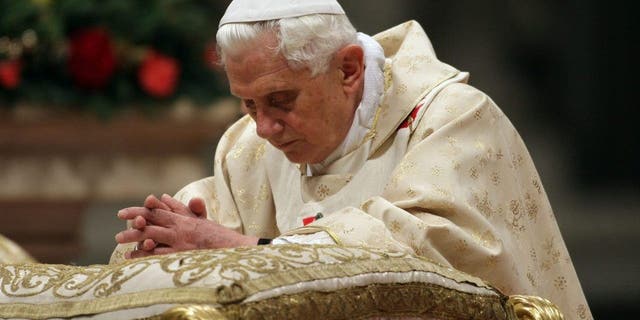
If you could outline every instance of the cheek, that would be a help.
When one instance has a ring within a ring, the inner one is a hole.
[[[298,101],[298,112],[295,112],[291,123],[292,127],[297,128],[302,134],[317,136],[316,132],[321,132],[326,129],[327,124],[331,122],[330,115],[327,114],[330,104],[330,99],[318,92],[313,92]],[[311,139],[316,137],[307,137]]]
[[[308,94],[298,99],[298,105],[300,112],[291,119],[290,126],[300,134],[304,135],[306,141],[312,144],[317,145],[333,144],[336,140],[336,136],[341,134],[342,129],[340,124],[344,118],[351,116],[338,106],[345,105],[338,93],[333,94],[337,89],[318,84],[307,89]]]

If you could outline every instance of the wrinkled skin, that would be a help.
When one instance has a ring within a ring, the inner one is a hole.
[[[249,47],[242,53],[225,58],[225,64],[231,92],[242,100],[249,114],[255,121],[258,135],[283,152],[289,160],[295,163],[318,163],[331,154],[342,142],[350,129],[357,106],[362,96],[364,67],[362,47],[354,45],[347,45],[336,53],[326,72],[313,77],[309,69],[294,70],[290,68],[282,55],[274,56],[272,52],[260,48],[276,46],[275,38],[268,34],[260,38],[254,47]]]
[[[206,218],[206,210],[203,199],[193,197],[188,206],[165,194],[159,199],[150,194],[146,199],[143,207],[130,207],[119,211],[118,218],[125,220],[130,220],[132,228],[121,232],[116,235],[116,241],[120,243],[138,242],[138,249],[131,252],[126,253],[125,258],[136,258],[159,254],[165,254],[182,251],[199,249],[223,248],[255,245],[259,241],[257,237],[243,235],[222,226]]]

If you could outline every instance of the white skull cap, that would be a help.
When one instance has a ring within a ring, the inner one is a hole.
[[[228,7],[224,15],[220,21],[219,26],[230,23],[241,23],[254,22],[296,17],[314,14],[328,14],[345,15],[344,10],[336,0],[233,0]]]

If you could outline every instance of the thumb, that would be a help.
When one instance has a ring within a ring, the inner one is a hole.
[[[190,200],[188,205],[190,210],[200,218],[206,218],[207,216],[206,204],[202,198],[196,198],[193,198]]]

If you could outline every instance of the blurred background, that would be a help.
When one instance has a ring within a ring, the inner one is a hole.
[[[154,1],[78,0],[0,0],[0,233],[16,240],[42,262],[80,264],[106,263],[115,244],[112,236],[124,227],[115,215],[119,208],[140,204],[147,194],[173,193],[190,181],[212,174],[212,159],[216,141],[228,124],[241,114],[236,101],[228,97],[224,75],[216,66],[214,37],[218,21],[229,1],[181,0]],[[518,2],[502,0],[419,1],[415,0],[378,1],[350,0],[341,2],[357,29],[371,35],[412,18],[420,22],[429,35],[440,60],[471,73],[471,84],[489,94],[518,128],[538,168],[595,318],[619,320],[640,312],[640,259],[635,248],[640,244],[640,135],[636,126],[640,113],[634,98],[637,88],[637,25],[629,3],[620,0],[604,1],[587,0]]]

